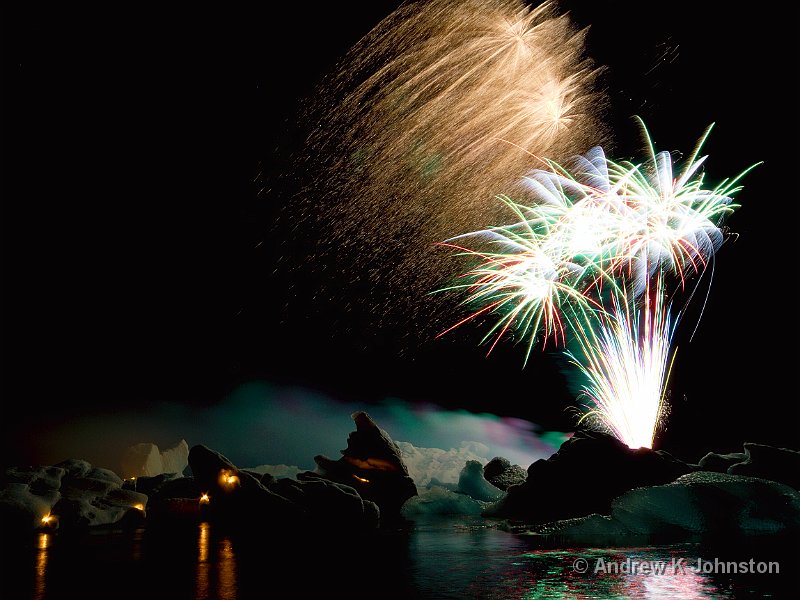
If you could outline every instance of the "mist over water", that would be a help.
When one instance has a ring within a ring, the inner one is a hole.
[[[356,428],[349,415],[363,409],[396,441],[411,442],[415,447],[452,449],[473,441],[485,445],[486,459],[501,455],[525,467],[536,459],[549,457],[565,437],[561,432],[541,432],[535,424],[520,419],[445,409],[433,404],[410,403],[401,399],[389,398],[374,404],[342,400],[303,387],[254,382],[239,387],[226,398],[212,406],[194,407],[177,403],[163,403],[152,406],[145,414],[134,406],[111,413],[96,412],[49,426],[47,436],[40,436],[31,443],[32,462],[51,464],[70,458],[82,458],[95,465],[118,470],[121,457],[128,446],[141,442],[156,443],[162,451],[183,439],[190,445],[202,444],[222,453],[241,468],[268,464],[285,464],[313,470],[315,455],[324,454],[335,459],[346,446],[348,434]]]

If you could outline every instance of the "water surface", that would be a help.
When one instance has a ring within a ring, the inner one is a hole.
[[[721,599],[749,597],[800,597],[794,578],[798,565],[798,549],[770,543],[707,545],[545,548],[529,537],[501,530],[485,520],[469,518],[421,519],[410,526],[367,535],[348,531],[273,535],[267,530],[242,534],[205,522],[176,527],[127,530],[99,530],[75,536],[37,532],[29,541],[3,541],[2,598],[38,599],[83,598],[155,598],[240,600],[245,598],[290,597],[342,594],[349,598],[482,598],[493,599],[564,598],[626,598]],[[741,572],[756,569],[760,562],[773,572]]]

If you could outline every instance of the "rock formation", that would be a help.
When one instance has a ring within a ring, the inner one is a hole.
[[[510,486],[524,483],[527,478],[527,471],[518,465],[512,465],[509,460],[503,457],[495,457],[484,466],[484,477],[490,483],[501,490],[506,491]]]
[[[188,459],[194,476],[195,487],[209,498],[208,513],[212,518],[235,523],[255,526],[260,524],[281,528],[323,527],[328,528],[369,529],[378,526],[380,512],[375,504],[362,498],[352,487],[332,482],[310,473],[298,475],[298,481],[287,478],[276,479],[267,473],[260,477],[244,470],[240,470],[224,456],[202,445],[192,447]]]
[[[696,465],[687,464],[662,451],[655,451],[643,448],[632,450],[615,438],[602,433],[586,431],[577,433],[562,444],[559,450],[546,460],[539,460],[529,465],[526,482],[508,488],[507,496],[488,511],[489,515],[529,523],[543,523],[595,513],[608,514],[612,500],[624,492],[639,487],[665,484],[675,480],[680,476],[698,469]]]
[[[53,466],[13,467],[6,470],[0,483],[0,521],[11,530],[50,529],[54,528],[71,529],[120,523],[124,520],[139,522],[144,518],[148,497],[144,494],[122,487],[122,481],[113,471],[95,467],[83,460],[71,459]]]
[[[313,458],[318,466],[318,473],[322,478],[356,488],[360,496],[377,504],[384,519],[389,519],[399,515],[401,508],[405,501],[417,494],[415,483],[411,478],[401,456],[401,451],[384,429],[380,429],[366,412],[356,412],[351,416],[356,425],[356,430],[349,435],[347,448],[341,451],[343,457],[335,461],[325,456],[319,455]]]
[[[683,475],[670,484],[635,489],[625,493],[613,501],[608,515],[593,514],[589,516],[564,520],[534,528],[533,533],[555,539],[562,543],[610,545],[628,543],[634,538],[643,543],[669,543],[723,539],[736,539],[750,536],[785,535],[795,540],[800,530],[800,492],[786,485],[763,479],[702,471]]]
[[[739,453],[723,454],[709,453],[700,460],[699,466],[705,470],[738,475],[743,475],[768,479],[789,485],[796,489],[800,489],[800,452],[794,450],[753,443],[743,443],[744,452]]]

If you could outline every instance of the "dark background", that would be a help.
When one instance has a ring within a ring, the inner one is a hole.
[[[392,396],[527,418],[549,429],[570,429],[564,406],[570,402],[561,374],[543,357],[523,371],[521,348],[504,347],[487,359],[476,340],[398,350],[387,332],[365,332],[345,343],[299,309],[286,311],[284,281],[273,275],[280,245],[271,226],[285,197],[279,183],[301,141],[304,124],[295,120],[301,102],[348,48],[397,6],[397,2],[263,4],[257,8],[105,6],[101,11],[29,4],[5,16],[3,92],[2,309],[4,463],[28,459],[27,446],[47,443],[41,423],[60,423],[94,411],[136,405],[143,412],[159,401],[212,406],[243,381],[257,379],[300,384],[366,403]],[[710,181],[737,174],[758,160],[765,163],[747,176],[737,198],[743,205],[728,222],[739,238],[719,251],[711,294],[696,337],[687,343],[698,314],[688,314],[676,340],[679,348],[671,386],[672,413],[658,445],[690,460],[711,449],[735,451],[747,440],[797,448],[796,184],[798,50],[795,41],[797,10],[765,3],[745,12],[707,2],[646,3],[627,1],[565,2],[579,26],[591,25],[587,50],[597,63],[605,65],[618,156],[637,155],[641,141],[631,115],[643,116],[660,149],[690,151],[707,124],[717,122],[706,148]],[[299,308],[321,300],[297,299]]]

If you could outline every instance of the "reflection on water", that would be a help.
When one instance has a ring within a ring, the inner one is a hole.
[[[199,525],[198,548],[198,558],[196,580],[196,599],[208,599],[210,586],[209,581],[209,573],[210,569],[209,558],[209,533],[210,527],[208,522],[203,522]]]
[[[800,597],[792,575],[797,572],[797,548],[774,552],[771,544],[749,547],[733,544],[714,549],[696,544],[645,547],[544,549],[535,546],[530,538],[502,531],[479,519],[440,519],[416,522],[412,528],[360,537],[343,532],[336,534],[310,533],[281,537],[270,532],[235,534],[207,521],[169,529],[93,532],[75,539],[56,533],[38,533],[28,555],[16,552],[23,571],[4,568],[4,575],[28,571],[31,577],[4,578],[0,598],[71,598],[78,584],[81,599],[162,597],[171,599],[222,600],[262,597],[280,581],[294,582],[305,595],[345,595],[349,598],[442,598],[531,599],[538,598],[715,599],[747,597],[783,597],[788,580],[796,597]],[[721,555],[721,560],[779,560],[781,575],[706,572],[696,568],[698,559],[711,560]],[[8,595],[10,582],[27,581],[27,589]],[[662,574],[630,565],[666,565]]]
[[[232,540],[229,536],[224,536],[218,539],[212,539],[211,524],[207,522],[201,522],[198,526],[197,548],[196,591],[195,596],[196,600],[207,600],[213,598],[224,600],[236,600],[238,584],[237,578],[236,557]]]
[[[34,600],[41,600],[45,598],[47,566],[48,558],[48,549],[51,543],[50,534],[46,533],[38,533],[36,560],[34,575],[34,585],[33,596]]]
[[[134,561],[142,560],[143,556],[144,534],[144,529],[138,529],[133,532],[132,539],[132,545],[131,554]]]
[[[688,600],[748,597],[783,597],[787,583],[799,599],[800,591],[793,578],[798,559],[796,542],[792,548],[761,541],[747,546],[743,542],[715,548],[694,544],[642,547],[602,548],[537,549],[532,538],[515,535],[490,527],[479,520],[454,523],[433,520],[418,523],[410,542],[414,586],[424,598],[452,598],[469,597],[493,599],[577,598],[652,599]],[[771,561],[780,573],[745,573],[750,558],[767,566]],[[716,570],[704,568],[718,558],[723,566]],[[739,572],[724,572],[724,566],[735,562]]]
[[[583,549],[567,551],[535,551],[521,554],[503,573],[501,586],[487,597],[496,598],[515,597],[527,599],[540,598],[572,598],[576,597],[689,600],[731,598],[730,594],[722,590],[708,574],[698,573],[689,568],[687,549],[656,547],[621,549]],[[617,565],[622,571],[631,564],[639,566],[645,564],[664,568],[662,573],[642,572],[635,567],[632,572],[618,572]],[[610,565],[614,565],[614,570],[604,571]]]
[[[237,580],[236,557],[233,550],[233,545],[230,539],[225,539],[220,541],[219,554],[217,562],[218,574],[218,592],[217,597],[223,600],[235,600],[237,592]]]

